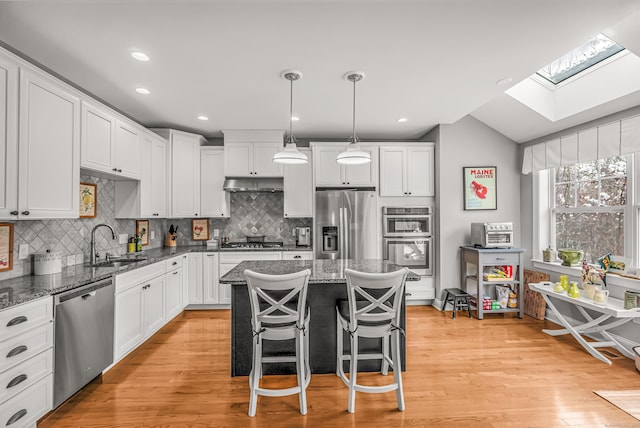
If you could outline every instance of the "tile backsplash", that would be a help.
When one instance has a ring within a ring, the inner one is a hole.
[[[91,231],[97,224],[106,223],[113,227],[117,237],[113,241],[108,228],[99,228],[96,232],[96,249],[102,256],[107,252],[114,254],[122,254],[126,252],[126,244],[118,244],[118,234],[126,234],[131,237],[135,232],[135,219],[115,219],[115,188],[113,180],[83,175],[80,181],[97,184],[97,218],[87,219],[20,220],[14,222],[14,249],[13,270],[0,273],[0,280],[32,274],[32,254],[47,251],[59,251],[63,254],[62,267],[67,265],[67,256],[74,255],[76,264],[89,261]],[[219,229],[220,237],[227,236],[230,240],[243,241],[247,235],[265,235],[266,241],[281,241],[285,244],[295,244],[295,238],[291,233],[297,226],[312,227],[312,218],[284,219],[283,193],[231,193],[231,217],[227,219],[209,219],[211,238],[215,229]],[[191,240],[191,219],[149,219],[150,229],[156,236],[142,249],[162,247],[164,236],[171,224],[178,226],[177,241],[179,246],[204,244],[204,242]],[[18,259],[19,249],[22,244],[29,244],[29,257],[23,260]]]

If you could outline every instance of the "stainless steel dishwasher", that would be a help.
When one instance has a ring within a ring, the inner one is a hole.
[[[95,282],[54,296],[54,327],[55,331],[54,352],[54,409],[97,376],[113,362],[114,322],[114,282],[110,279]]]

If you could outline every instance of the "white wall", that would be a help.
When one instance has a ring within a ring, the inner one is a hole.
[[[517,247],[520,242],[520,157],[518,144],[469,115],[465,117],[452,125],[440,125],[437,133],[430,133],[425,136],[436,143],[436,228],[437,259],[435,263],[436,277],[436,298],[441,299],[443,289],[460,287],[460,246],[470,242],[470,223],[489,221],[510,221],[514,223],[514,240]],[[497,210],[485,210],[463,211],[463,177],[462,170],[463,166],[497,166]]]

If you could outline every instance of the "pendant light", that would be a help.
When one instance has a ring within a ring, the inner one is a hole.
[[[273,162],[281,164],[303,164],[308,163],[308,159],[306,155],[297,150],[295,139],[292,133],[293,111],[293,82],[302,78],[302,72],[295,70],[286,70],[281,73],[281,77],[290,81],[290,112],[289,119],[290,123],[288,136],[285,138],[286,144],[284,149],[273,156]]]
[[[365,164],[371,162],[371,156],[369,152],[361,150],[358,139],[356,135],[355,128],[356,102],[356,91],[355,93],[356,82],[363,80],[365,76],[364,72],[356,71],[346,73],[345,79],[353,83],[353,123],[352,136],[350,137],[349,144],[346,149],[337,156],[336,163],[347,165],[356,165]]]

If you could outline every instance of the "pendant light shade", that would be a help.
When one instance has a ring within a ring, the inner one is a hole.
[[[308,162],[308,158],[305,154],[298,151],[295,140],[295,138],[292,133],[293,111],[293,81],[299,80],[302,76],[302,72],[295,70],[286,70],[281,73],[281,77],[290,81],[290,110],[289,119],[290,123],[288,136],[285,137],[286,145],[284,149],[273,156],[273,162],[281,164],[304,164]]]
[[[345,165],[356,165],[365,164],[371,162],[371,156],[369,152],[361,150],[358,137],[357,138],[355,130],[356,100],[356,95],[355,90],[356,82],[363,80],[365,76],[364,72],[350,72],[345,75],[346,80],[353,83],[353,121],[352,136],[350,137],[349,144],[346,149],[337,156],[337,163]]]

